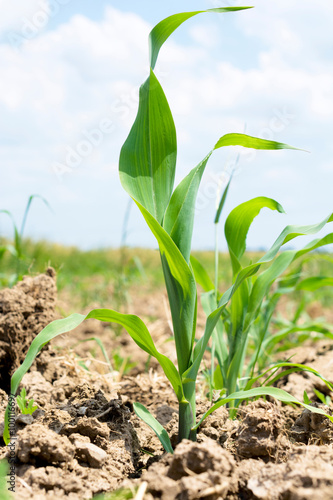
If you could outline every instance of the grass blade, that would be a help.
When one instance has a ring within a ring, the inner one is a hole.
[[[199,421],[193,428],[195,431],[207,417],[214,411],[220,407],[232,401],[239,400],[244,400],[249,399],[255,397],[265,396],[269,396],[273,397],[278,400],[285,403],[290,403],[300,405],[314,413],[320,414],[325,416],[333,422],[333,417],[320,408],[314,407],[299,401],[296,398],[285,391],[284,390],[272,387],[261,387],[243,391],[239,391],[232,394],[229,397],[222,399],[213,405],[202,417]]]
[[[212,150],[199,165],[192,170],[180,183],[176,188],[173,193],[166,211],[163,223],[163,227],[170,235],[172,239],[180,250],[186,261],[189,262],[191,249],[191,244],[194,220],[196,199],[202,176],[208,161],[212,153]]]
[[[170,439],[166,431],[163,427],[149,411],[145,408],[146,407],[138,402],[133,403],[133,408],[137,416],[145,422],[155,433],[166,451],[167,452],[173,454],[173,450]]]

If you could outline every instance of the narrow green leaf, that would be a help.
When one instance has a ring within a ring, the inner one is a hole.
[[[280,234],[270,249],[258,262],[259,263],[265,261],[270,260],[276,256],[281,247],[293,239],[299,236],[316,234],[318,232],[328,223],[333,221],[333,212],[332,214],[324,219],[324,220],[317,224],[302,226],[287,226]],[[296,259],[300,257],[304,254],[311,250],[314,250],[319,247],[331,243],[332,235],[330,234],[325,237],[317,241],[313,241],[307,245],[301,250],[297,252],[294,259]]]
[[[30,195],[26,207],[23,217],[20,232],[20,239],[24,238],[23,237],[25,227],[27,218],[31,205],[32,201],[35,199],[39,199],[45,204],[48,209],[52,212],[52,209],[50,205],[47,200],[43,197],[37,194],[33,194],[35,195]]]
[[[181,13],[170,16],[157,24],[150,33],[149,38],[150,65],[153,70],[155,67],[159,52],[162,46],[172,33],[185,21],[198,14],[207,12],[218,13],[223,13],[248,9],[252,7],[224,7],[222,8],[216,8],[212,9]]]
[[[220,217],[226,201],[228,193],[232,178],[232,174],[224,190],[223,191],[214,220],[214,224],[218,224],[219,222]]]
[[[246,389],[247,389],[266,375],[270,372],[275,372],[266,378],[263,384],[267,384],[272,385],[287,374],[302,371],[311,373],[315,375],[322,380],[329,389],[333,391],[333,386],[331,382],[314,369],[306,365],[297,363],[293,363],[289,362],[283,362],[277,363],[270,367],[262,373],[255,377],[247,384]],[[280,368],[287,368],[287,370],[282,371],[276,375],[274,374]]]
[[[166,431],[163,427],[149,411],[145,407],[145,406],[139,403],[135,402],[133,405],[134,410],[137,416],[145,422],[155,433],[159,439],[164,448],[166,452],[173,454],[173,450],[170,439]]]
[[[326,326],[319,324],[313,323],[302,325],[296,326],[292,326],[288,328],[282,330],[272,336],[271,336],[264,340],[263,345],[263,349],[271,351],[274,346],[278,344],[291,335],[296,333],[313,332],[319,333],[324,335],[324,336],[333,340],[333,334]]]
[[[130,132],[121,150],[119,162],[119,174],[122,185],[129,195],[137,201],[144,207],[161,223],[172,193],[175,175],[177,147],[176,133],[172,115],[166,98],[162,88],[152,70],[149,77],[140,89],[140,96],[138,114]]]
[[[303,397],[304,404],[305,403],[309,405],[311,404],[311,401],[306,391],[307,390],[304,390]]]
[[[164,275],[167,288],[173,322],[178,364],[180,375],[188,368],[191,360],[195,331],[197,300],[197,295],[195,279],[191,270],[178,248],[169,235],[146,209],[136,201],[136,202],[150,229],[156,238],[158,242],[160,250]]]
[[[261,150],[279,150],[284,149],[301,150],[286,144],[254,137],[244,134],[230,133],[221,137],[214,147],[216,149],[227,146],[241,146],[254,149]]]
[[[118,313],[118,312],[108,309],[94,309],[85,318],[93,318],[101,321],[117,323],[124,327],[135,342],[141,349],[157,359],[174,390],[179,401],[184,399],[183,391],[179,374],[176,368],[173,364],[170,359],[158,352],[147,328],[141,319],[134,315]]]
[[[314,291],[322,287],[327,286],[333,286],[333,278],[331,277],[317,276],[318,277],[313,277],[305,279],[299,282],[296,286],[296,290],[299,290]]]
[[[248,148],[263,149],[296,149],[284,144],[248,136],[244,134],[228,134],[221,137],[213,149],[181,182],[175,190],[170,200],[165,216],[163,227],[169,234],[180,250],[187,262],[188,262],[190,254],[195,210],[195,203],[201,179],[208,161],[214,150],[224,146],[229,146],[234,144],[241,145]],[[227,196],[231,180],[230,179],[222,195],[216,215],[215,220],[217,224]],[[252,219],[248,224],[252,224]],[[276,207],[271,209],[277,209]],[[253,218],[257,215],[256,213]]]
[[[284,390],[272,387],[261,387],[243,391],[236,392],[227,397],[222,399],[213,405],[202,417],[199,421],[193,428],[195,431],[207,417],[213,412],[220,407],[232,401],[237,400],[244,400],[260,396],[270,396],[282,402],[296,404],[300,405],[314,413],[320,414],[325,416],[333,422],[333,417],[320,408],[314,407],[302,402],[301,402],[291,395]]]
[[[228,351],[227,346],[223,337],[223,325],[222,321],[217,321],[212,337],[215,343],[215,352],[219,365],[223,379],[226,380],[226,372],[228,355]],[[212,291],[202,294],[201,297],[202,306],[207,317],[215,310],[217,305],[216,300],[215,292],[213,289]]]
[[[191,244],[193,229],[195,210],[195,205],[198,191],[201,179],[208,161],[212,153],[212,151],[193,169],[180,183],[176,188],[173,193],[166,211],[163,226],[177,246],[188,264],[191,250]]]
[[[258,277],[254,283],[249,301],[245,326],[244,328],[247,329],[249,325],[254,318],[261,305],[262,301],[267,293],[272,284],[287,268],[294,260],[307,253],[315,249],[331,243],[333,242],[333,233],[332,233],[320,239],[315,240],[306,245],[304,249],[297,251],[286,251],[279,255],[269,268]]]
[[[205,292],[210,292],[208,291],[214,290],[215,286],[204,267],[202,265],[193,255],[191,255],[190,260],[196,282],[202,287]]]

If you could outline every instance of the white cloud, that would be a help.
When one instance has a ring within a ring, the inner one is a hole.
[[[41,8],[41,0],[17,0],[9,5],[7,0],[0,0],[0,10],[1,14],[0,19],[0,34],[6,33],[10,30],[19,30],[22,26],[25,20],[33,17],[37,11]]]
[[[318,0],[314,3],[310,0],[304,0],[300,3],[287,0],[254,0],[255,8],[248,11],[246,16],[237,16],[236,21],[246,35],[254,37],[261,40],[265,43],[268,51],[273,48],[283,54],[283,58],[289,61],[293,60],[296,65],[300,64],[304,67],[314,68],[322,65],[327,51],[327,59],[332,60],[329,56],[333,47],[330,36],[333,23],[333,3],[326,0]]]
[[[79,14],[52,31],[44,31],[17,49],[5,43],[0,44],[0,64],[2,71],[0,82],[1,141],[0,146],[1,163],[8,166],[7,177],[0,188],[3,205],[9,207],[18,178],[23,179],[21,190],[14,195],[19,210],[28,194],[38,191],[52,201],[63,225],[57,228],[63,241],[85,241],[86,234],[78,228],[72,236],[66,226],[75,224],[74,217],[80,214],[88,221],[98,218],[97,209],[111,209],[119,215],[126,203],[115,170],[121,145],[127,134],[136,112],[138,88],[148,73],[148,50],[147,37],[151,26],[136,14],[121,12],[111,7],[106,9],[104,19],[98,23]],[[252,11],[264,10],[248,20],[244,30],[250,38],[255,34],[265,41],[265,50],[261,50],[256,66],[245,68],[212,57],[210,33],[214,37],[213,23],[194,25],[190,30],[191,35],[199,44],[193,48],[169,40],[161,52],[157,70],[171,104],[179,132],[180,166],[195,165],[208,151],[222,133],[243,131],[245,121],[249,133],[306,147],[318,146],[333,113],[333,76],[323,57],[313,61],[302,57],[297,65],[292,63],[310,42],[306,37],[305,25],[288,14],[287,3],[283,1],[271,14],[264,5]],[[241,186],[244,174],[243,199],[268,192],[275,196],[274,188],[279,189],[286,200],[291,198],[291,191],[281,192],[287,172],[275,159],[274,153],[254,153],[243,158],[246,169],[269,162],[260,182],[242,172],[236,184]],[[86,200],[89,190],[100,193],[93,215],[89,215]],[[73,161],[59,184],[54,167],[55,163],[65,165],[68,157]],[[328,152],[321,144],[313,161],[329,165]],[[292,161],[302,165],[302,174],[310,167],[310,160],[292,155]],[[112,233],[116,235],[121,223],[118,216],[112,218]],[[216,156],[209,169],[221,169],[222,156]],[[297,182],[298,171],[288,177],[291,189]],[[313,50],[317,55],[317,38],[312,38]],[[95,144],[86,145],[87,137],[94,137]],[[120,203],[116,209],[110,205],[113,199]],[[109,121],[109,132],[104,131],[105,120]],[[317,7],[313,6],[311,11],[307,10],[309,19]],[[327,5],[327,18],[331,15],[332,8]],[[279,152],[279,159],[291,157]],[[309,180],[307,189],[313,188],[313,182]],[[50,237],[55,234],[51,227]]]
[[[214,48],[220,40],[220,34],[218,29],[216,25],[209,23],[205,24],[196,24],[189,29],[189,33],[192,39],[201,46],[210,49]]]

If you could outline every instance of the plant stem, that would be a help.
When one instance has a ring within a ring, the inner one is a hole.
[[[196,442],[196,431],[191,431],[191,429],[195,424],[196,407],[195,396],[195,382],[189,382],[183,385],[185,398],[187,399],[187,403],[179,403],[179,421],[178,440],[179,442],[185,439],[189,439]]]
[[[214,278],[215,294],[215,299],[216,305],[218,302],[218,273],[219,263],[218,240],[218,221],[214,223],[215,233],[215,274]],[[210,402],[212,402],[213,398],[214,377],[215,359],[215,345],[214,336],[212,336],[211,359],[211,363],[210,386]]]

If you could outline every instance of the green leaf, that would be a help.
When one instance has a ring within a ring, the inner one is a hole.
[[[175,175],[177,147],[176,132],[171,112],[163,90],[152,70],[149,77],[140,89],[140,96],[138,114],[131,130],[121,150],[119,162],[119,174],[122,185],[129,195],[137,201],[153,215],[161,224],[172,193]]]
[[[270,337],[264,340],[263,345],[263,350],[269,350],[271,351],[273,347],[281,342],[286,338],[295,333],[312,332],[320,333],[329,338],[333,340],[333,333],[325,326],[320,324],[314,323],[308,323],[310,324],[305,324],[297,326],[292,326],[282,330]]]
[[[145,406],[139,403],[135,402],[133,405],[134,410],[137,416],[145,422],[155,433],[166,451],[167,452],[173,454],[173,450],[170,439],[166,431],[163,427],[149,411],[145,407]]]
[[[277,254],[281,247],[288,239],[291,234],[294,237],[301,235],[307,235],[314,234],[322,229],[326,223],[333,221],[333,214],[324,219],[323,221],[317,224],[305,226],[288,226],[282,231],[280,235],[265,255],[256,263],[250,265],[240,270],[236,276],[234,285],[227,290],[222,296],[219,302],[217,309],[208,316],[206,323],[205,332],[194,348],[193,363],[183,374],[183,380],[195,380],[197,375],[202,358],[211,335],[226,305],[230,300],[238,289],[246,279],[255,274],[260,268],[262,264],[266,264],[272,261]],[[294,252],[293,260],[301,256],[310,251],[325,245],[333,243],[333,233],[322,238],[312,241],[301,250]]]
[[[223,337],[223,325],[222,321],[217,321],[215,328],[212,334],[213,341],[215,342],[215,354],[218,361],[221,374],[222,378],[226,381],[226,374],[228,355],[228,349]],[[214,311],[215,311],[217,306],[216,301],[215,291],[213,290],[209,292],[202,294],[201,299],[203,309],[207,317]]]
[[[225,223],[225,235],[227,242],[233,266],[234,272],[238,272],[240,267],[239,262],[245,251],[247,234],[254,219],[260,212],[264,208],[275,210],[281,213],[285,213],[281,205],[273,199],[265,197],[257,197],[239,205],[231,211]]]
[[[219,139],[214,148],[215,149],[226,146],[241,146],[254,149],[261,150],[279,150],[283,149],[300,150],[299,148],[296,148],[286,144],[254,137],[244,134],[231,133],[225,135]]]
[[[329,406],[331,402],[331,398],[329,396],[325,396],[324,394],[314,388],[313,387],[313,391],[319,400],[324,404]]]
[[[198,191],[201,179],[208,161],[212,153],[212,150],[199,165],[196,167],[182,180],[173,193],[166,211],[163,226],[177,246],[181,252],[186,261],[189,262],[191,249],[191,244],[193,229],[195,210],[195,205]]]
[[[20,240],[22,240],[26,223],[27,218],[31,205],[32,201],[37,198],[41,200],[52,213],[52,211],[51,206],[45,198],[37,194],[33,194],[35,195],[30,195],[26,207],[23,217],[20,232]]]
[[[228,193],[232,178],[232,174],[224,190],[223,191],[217,210],[214,221],[214,224],[218,224],[219,222],[220,217],[226,201]]]
[[[333,243],[333,233],[332,233],[320,239],[316,239],[305,246],[302,250],[286,251],[279,255],[267,270],[262,273],[255,281],[252,290],[249,301],[246,320],[245,329],[247,329],[249,325],[256,315],[264,298],[272,284],[287,268],[293,261],[308,252],[325,245]]]
[[[215,286],[204,267],[202,265],[193,255],[191,255],[190,260],[196,282],[202,287],[205,292],[210,292],[208,291],[214,290]]]
[[[151,337],[150,333],[141,319],[134,315],[118,313],[118,312],[108,309],[94,309],[85,318],[93,318],[101,321],[117,323],[124,327],[135,342],[141,349],[157,359],[174,390],[179,401],[184,399],[183,391],[179,374],[176,368],[173,364],[170,359],[158,352]]]
[[[191,270],[178,248],[169,235],[143,206],[136,202],[150,229],[158,241],[161,256],[164,275],[168,293],[173,323],[178,363],[179,373],[182,374],[188,367],[191,360],[195,331],[197,299],[196,283],[193,274]]]
[[[146,327],[140,318],[136,316],[127,314],[122,314],[112,310],[104,309],[94,309],[86,316],[79,314],[73,314],[67,318],[54,321],[45,327],[33,340],[29,348],[24,361],[20,367],[16,370],[11,379],[11,393],[14,397],[19,385],[24,375],[28,371],[37,355],[44,346],[51,340],[57,336],[73,329],[83,322],[85,319],[94,318],[101,321],[114,322],[122,325],[140,348],[157,359],[165,373],[173,388],[179,401],[184,401],[184,396],[181,381],[178,371],[169,358],[159,353],[155,347],[152,339]],[[5,419],[4,440],[7,445],[10,441],[8,425],[9,407],[6,408]]]
[[[320,414],[325,416],[333,422],[333,417],[320,408],[314,407],[302,402],[301,402],[291,395],[284,390],[272,387],[261,387],[243,391],[236,392],[227,397],[220,400],[211,407],[202,417],[199,421],[193,428],[195,431],[207,417],[213,412],[220,407],[232,401],[237,400],[241,401],[255,397],[262,396],[270,396],[282,402],[296,404],[300,405],[314,413]]]
[[[220,138],[214,147],[202,161],[182,180],[173,193],[166,211],[163,226],[169,234],[180,250],[187,262],[189,261],[193,228],[195,209],[195,203],[202,176],[206,167],[208,161],[214,150],[227,146],[234,145],[235,141],[239,145],[249,148],[262,149],[296,149],[284,144],[248,136],[244,134],[229,134]],[[230,179],[223,193],[215,218],[215,223],[217,223],[224,205],[227,195],[231,179]],[[253,219],[248,223],[251,225]],[[255,203],[252,199],[251,204]],[[277,209],[276,207],[271,209]],[[253,218],[257,215],[256,213]]]
[[[311,401],[306,391],[307,390],[304,390],[303,397],[304,404],[305,402],[308,405],[312,404],[311,403]]]
[[[322,287],[327,286],[333,286],[333,278],[331,277],[318,276],[316,277],[311,277],[303,280],[298,283],[295,288],[298,290],[314,291]]]
[[[159,52],[162,46],[172,33],[185,21],[198,14],[207,12],[222,13],[243,10],[251,8],[252,7],[224,7],[222,8],[216,8],[212,9],[181,13],[170,16],[157,24],[150,33],[149,38],[150,65],[153,70],[155,67]]]
[[[274,373],[270,375],[265,380],[262,384],[267,384],[272,385],[280,379],[289,373],[292,373],[300,371],[309,372],[315,375],[323,381],[330,390],[333,390],[333,386],[331,382],[324,377],[317,371],[311,367],[303,364],[287,362],[281,362],[275,364],[257,376],[251,379],[251,381],[247,384],[246,389],[249,389],[249,383],[252,387],[252,385],[269,373],[269,372],[274,371]],[[286,370],[282,371],[275,375],[275,373],[279,368],[289,368]]]
[[[248,232],[253,221],[263,208],[268,208],[283,213],[283,209],[280,204],[270,198],[262,197],[258,197],[241,204],[234,209],[232,211],[227,218],[225,225],[225,233],[231,260],[234,277],[241,268],[240,260],[244,253],[246,248],[246,240]],[[232,330],[232,334],[234,341],[230,348],[230,359],[234,358],[236,365],[232,370],[233,377],[235,383],[238,376],[238,364],[242,359],[242,353],[239,348],[240,342],[240,338],[243,333],[244,319],[248,305],[249,297],[249,291],[247,282],[243,282],[233,295],[231,306]]]

